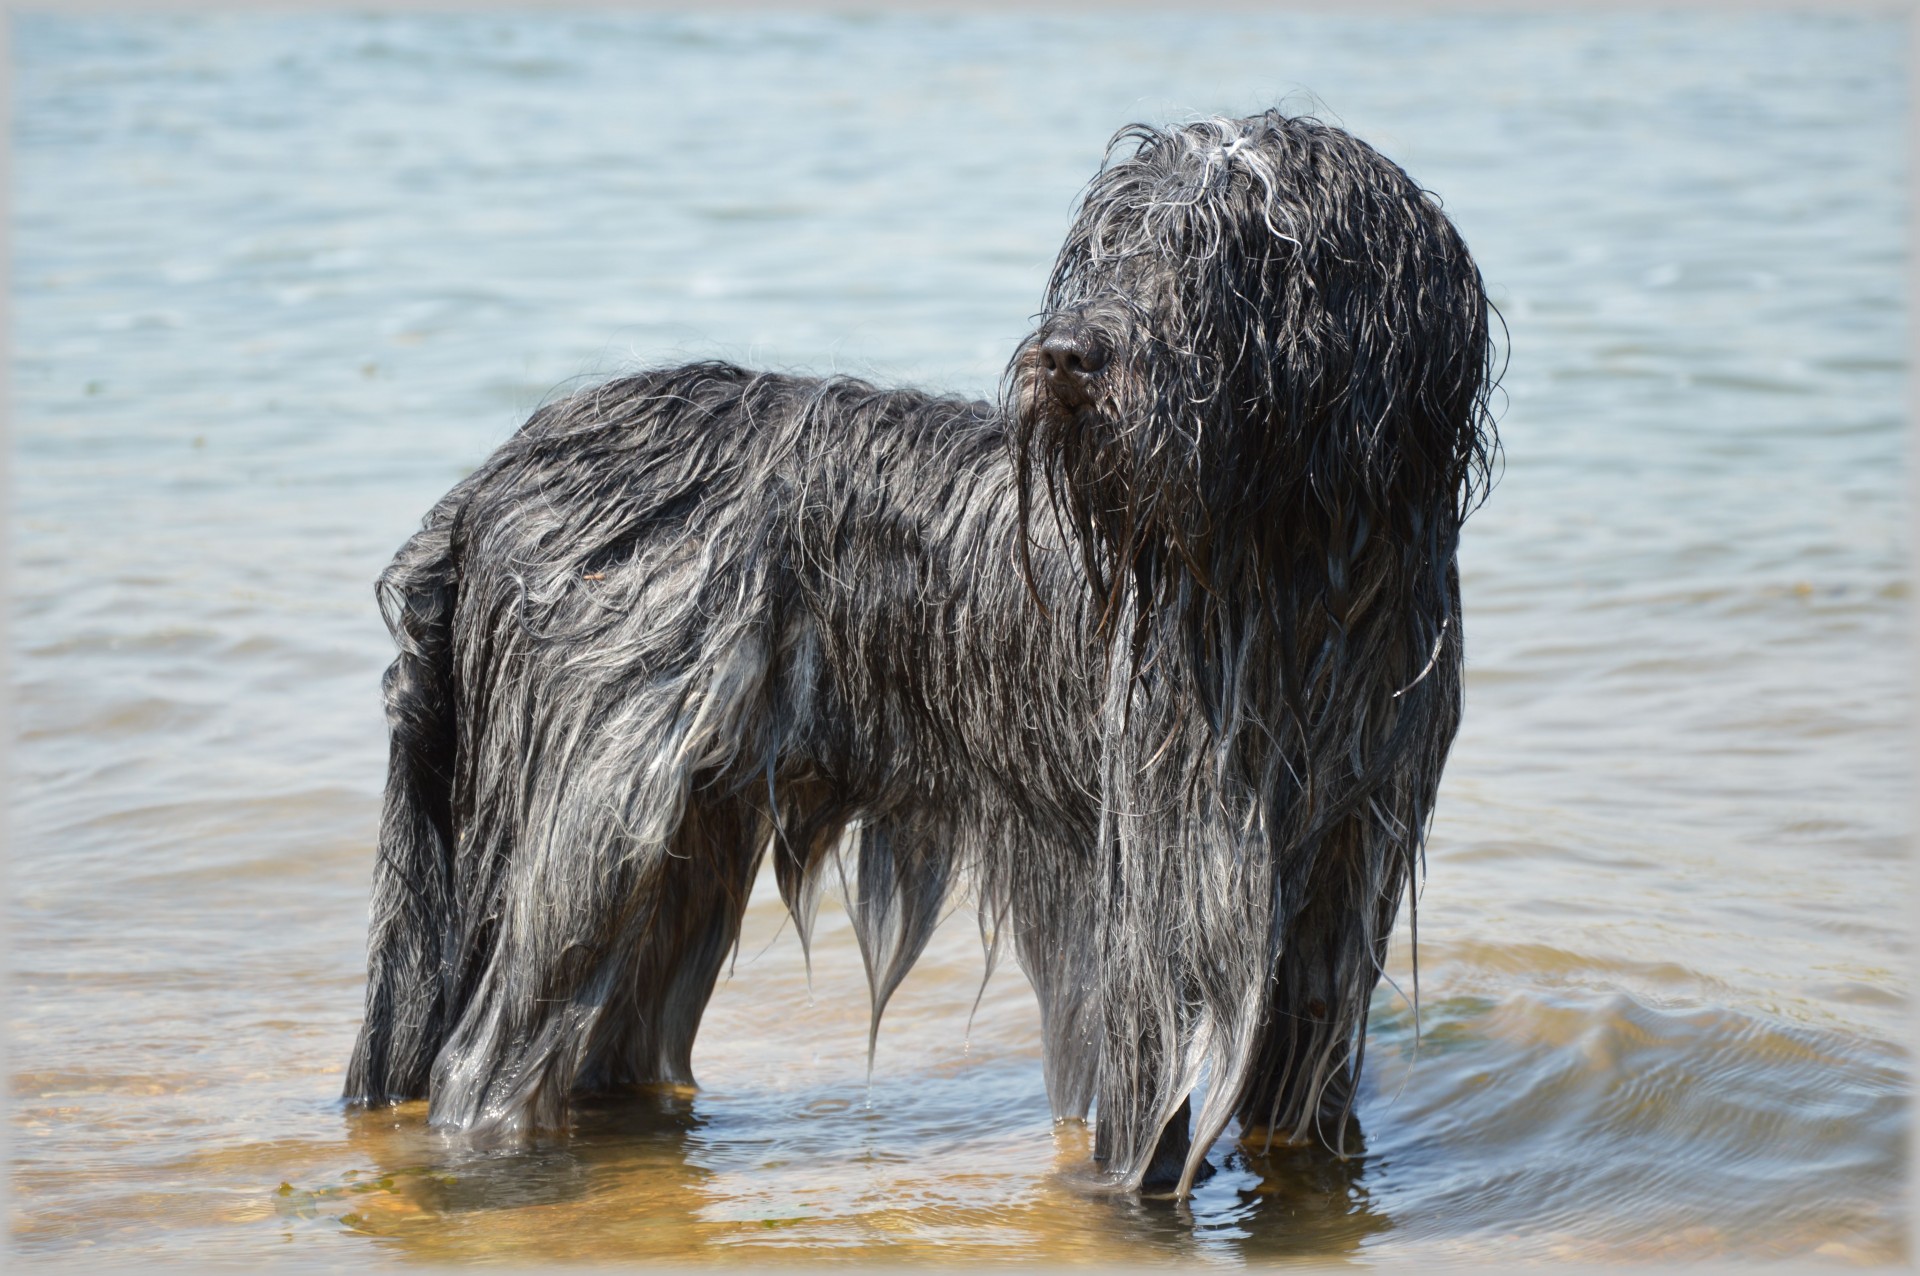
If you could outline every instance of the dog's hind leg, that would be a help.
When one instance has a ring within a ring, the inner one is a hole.
[[[431,513],[423,530],[410,539],[381,577],[378,588],[383,613],[400,651],[382,680],[390,734],[390,756],[373,881],[365,1014],[348,1069],[343,1094],[351,1103],[376,1104],[426,1095],[430,1068],[448,1025],[452,953],[464,927],[455,880],[451,803],[456,750],[452,623],[458,592],[448,535],[450,513],[463,493],[459,487]]]
[[[627,966],[594,1029],[574,1089],[591,1092],[656,1082],[692,1085],[691,1051],[704,1011],[729,952],[734,948],[769,830],[762,813],[739,800],[693,802],[681,826],[674,849],[655,880],[644,931],[628,951]]]
[[[510,877],[491,960],[432,1072],[432,1122],[506,1140],[567,1125],[571,1094],[647,1082],[692,1083],[690,1050],[720,967],[736,939],[759,855],[756,814],[736,802],[703,803],[695,800],[664,844],[633,839],[617,818],[575,825],[564,855],[539,856]]]
[[[484,800],[474,806],[492,821],[464,831],[463,852],[504,865],[484,907],[491,919],[473,966],[480,972],[432,1072],[430,1120],[437,1124],[508,1138],[565,1125],[574,1088],[639,1080],[689,1080],[687,1054],[718,967],[735,936],[764,835],[759,816],[727,787],[731,765],[759,749],[745,738],[765,675],[765,650],[752,631],[735,631],[725,642],[713,641],[678,668],[637,680],[628,665],[567,665],[521,713],[511,701],[489,716],[490,753],[514,760],[488,769],[489,793],[517,794],[516,802]]]

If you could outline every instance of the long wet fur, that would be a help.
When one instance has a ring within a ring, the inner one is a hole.
[[[1489,308],[1475,264],[1436,202],[1395,165],[1338,128],[1272,113],[1118,134],[1058,256],[1037,329],[1011,360],[998,405],[703,363],[630,376],[552,403],[436,506],[378,583],[399,654],[385,678],[392,753],[374,884],[366,1017],[345,1084],[350,1101],[427,1097],[433,1122],[505,1139],[566,1125],[570,1096],[645,1082],[691,1082],[690,1046],[765,854],[804,940],[823,884],[842,881],[871,983],[874,1026],[956,890],[972,887],[997,953],[1009,938],[1040,1000],[1048,1091],[1056,1117],[1095,1119],[1095,1156],[1114,1185],[1188,1191],[1230,1118],[1264,1139],[1337,1138],[1361,1066],[1367,1011],[1461,713],[1462,641],[1456,552],[1462,519],[1484,494],[1491,457]],[[1061,336],[1111,355],[1067,394],[1049,372]]]

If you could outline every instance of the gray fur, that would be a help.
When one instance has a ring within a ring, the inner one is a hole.
[[[873,1027],[957,888],[970,883],[995,938],[1009,937],[1041,1003],[1048,1088],[1057,1117],[1096,1117],[1095,1155],[1116,1185],[1189,1187],[1227,1121],[1293,1138],[1344,1116],[1360,1066],[1368,1001],[1426,829],[1462,699],[1457,534],[1489,476],[1489,310],[1476,268],[1436,203],[1376,152],[1334,127],[1272,113],[1119,135],[1060,252],[1037,330],[1011,360],[999,406],[703,363],[624,378],[551,404],[437,505],[379,582],[399,654],[386,679],[392,756],[374,889],[367,1014],[345,1090],[358,1103],[427,1095],[434,1122],[505,1138],[565,1125],[571,1094],[648,1081],[690,1082],[690,1046],[764,854],[804,940],[824,878],[844,879],[873,994]],[[1052,348],[1068,337],[1110,358],[1063,383]],[[1187,1102],[1204,1070],[1211,1077],[1188,1138]]]

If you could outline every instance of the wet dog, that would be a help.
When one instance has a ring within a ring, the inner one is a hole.
[[[433,509],[377,586],[399,653],[384,681],[392,745],[372,904],[366,1015],[345,1086],[350,1101],[428,1097],[433,1122],[507,1139],[565,1125],[572,1095],[651,1081],[691,1082],[690,1047],[764,856],[804,937],[829,866],[851,884],[849,907],[871,982],[874,1024],[955,890],[973,890],[995,941],[1009,937],[1040,1002],[1048,1093],[1057,1117],[1095,1119],[1094,1156],[1113,1184],[1188,1192],[1230,1118],[1252,1138],[1299,1138],[1346,1118],[1361,1065],[1369,1000],[1420,852],[1462,702],[1462,640],[1456,552],[1463,519],[1486,491],[1492,457],[1489,308],[1478,270],[1440,206],[1393,163],[1337,127],[1275,113],[1121,132],[1085,195],[1047,285],[1041,323],[1012,357],[997,405],[704,363],[629,376],[550,404]]]

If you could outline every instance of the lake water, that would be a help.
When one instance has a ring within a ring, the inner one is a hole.
[[[1800,1258],[1869,1264],[1905,1258],[1911,970],[1906,27],[1898,18],[1781,15],[1160,15],[1072,16],[17,16],[14,21],[10,641],[13,730],[8,888],[13,1247],[23,1255],[327,1265],[462,1259],[1315,1261]],[[1076,195],[1117,126],[1279,104],[1343,122],[1445,197],[1511,328],[1503,480],[1466,532],[1469,705],[1439,807],[1420,910],[1421,1028],[1389,989],[1377,998],[1358,1155],[1233,1156],[1188,1208],[1085,1197],[1063,1175],[1087,1155],[1082,1132],[1048,1126],[1031,995],[1009,963],[967,1026],[982,963],[970,918],[954,917],[893,1004],[867,1084],[864,980],[843,918],[826,916],[810,995],[796,942],[765,882],[694,1056],[703,1089],[587,1110],[574,1137],[516,1156],[479,1156],[427,1130],[417,1109],[350,1115],[336,1101],[360,1009],[366,900],[385,746],[376,683],[389,654],[369,583],[431,502],[557,390],[628,369],[708,355],[988,394],[1033,311]]]

